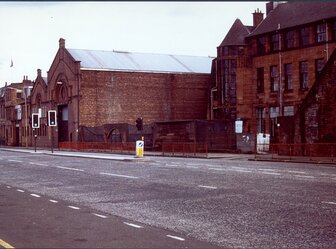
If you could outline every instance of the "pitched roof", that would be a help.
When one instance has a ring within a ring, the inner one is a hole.
[[[245,38],[250,32],[250,27],[246,26],[244,26],[240,19],[236,19],[229,31],[220,45],[221,46],[241,45],[246,45]]]
[[[252,33],[248,35],[249,37],[274,31],[278,29],[278,24],[280,24],[280,28],[283,29],[310,23],[329,18],[336,17],[336,1],[321,1],[317,2],[305,1],[292,1],[294,2],[283,3],[279,5],[266,16],[266,17],[260,24]]]
[[[210,74],[211,72],[211,66],[213,58],[209,57],[195,56],[173,55],[159,54],[126,52],[93,50],[71,49],[66,49],[76,61],[80,61],[81,69],[98,70],[128,71],[155,72],[193,73]]]

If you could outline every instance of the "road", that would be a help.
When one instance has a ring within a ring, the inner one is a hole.
[[[146,157],[147,160],[131,161],[117,161],[68,157],[0,151],[0,174],[1,214],[9,220],[15,220],[18,212],[23,217],[27,208],[36,206],[41,212],[26,211],[32,214],[31,219],[21,220],[23,226],[15,226],[8,230],[3,222],[0,223],[0,238],[15,247],[54,247],[99,247],[124,248],[246,248],[336,248],[336,168],[324,165],[259,162],[243,160],[166,158],[162,157]],[[63,238],[57,242],[49,241],[34,231],[34,226],[28,226],[32,230],[30,239],[23,238],[24,229],[30,220],[43,220],[39,225],[39,231],[56,231],[54,237]],[[111,227],[121,232],[111,239],[107,227]],[[105,231],[106,235],[96,237],[95,231]],[[6,214],[1,210],[12,210]]]

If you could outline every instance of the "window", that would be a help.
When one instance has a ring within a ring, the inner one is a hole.
[[[316,27],[316,42],[325,42],[326,40],[326,24],[318,24]]]
[[[233,105],[237,104],[236,103],[236,60],[231,60],[231,75],[230,95],[230,103]]]
[[[285,46],[287,48],[293,48],[294,46],[294,31],[289,31],[286,33]]]
[[[271,47],[272,51],[279,51],[280,48],[279,43],[280,45],[279,41],[280,43],[280,38],[279,34],[273,34],[271,38]]]
[[[316,79],[317,79],[324,66],[324,59],[316,59],[315,62],[315,71]]]
[[[294,116],[294,106],[284,106],[284,116]]]
[[[263,67],[261,68],[257,68],[257,92],[259,93],[263,93],[264,91],[264,69]]]
[[[270,107],[270,134],[273,139],[276,135],[277,122],[277,118],[279,115],[279,107]]]
[[[276,66],[272,66],[270,67],[271,85],[271,92],[275,92],[278,91],[278,66],[274,65]]]
[[[229,49],[226,45],[224,48],[224,53],[223,54],[224,56],[228,56],[229,54]]]
[[[332,29],[333,35],[333,40],[336,40],[336,21],[334,21]]]
[[[290,62],[289,64],[285,64],[284,66],[285,72],[284,71],[285,75],[285,91],[288,91],[293,90],[292,73],[292,65]]]
[[[308,63],[307,61],[304,61],[300,62],[300,88],[303,89],[307,89],[308,87]]]
[[[257,53],[258,55],[262,55],[266,52],[265,45],[265,37],[259,37],[257,40]]]
[[[261,107],[257,107],[259,108],[256,108],[256,128],[258,133],[265,133],[265,108]]]
[[[303,27],[305,28],[301,28],[300,33],[300,46],[305,46],[309,45],[309,31],[308,27]]]

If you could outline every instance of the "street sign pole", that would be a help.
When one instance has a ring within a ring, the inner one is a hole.
[[[53,154],[53,147],[54,139],[54,135],[53,126],[51,126],[51,151]]]

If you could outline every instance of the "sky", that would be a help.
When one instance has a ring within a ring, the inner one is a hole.
[[[240,18],[244,25],[253,25],[252,13],[258,9],[265,13],[266,2],[247,2],[243,1],[227,2],[207,2],[126,2],[107,1],[98,2],[94,1],[54,2],[49,1],[35,2],[6,2],[0,1],[0,87],[13,82],[22,82],[24,76],[31,80],[35,80],[37,76],[37,69],[42,69],[42,76],[46,77],[49,69],[57,52],[60,38],[65,38],[66,48],[117,51],[169,54],[181,55],[216,56],[216,48],[222,41],[236,18]]]

